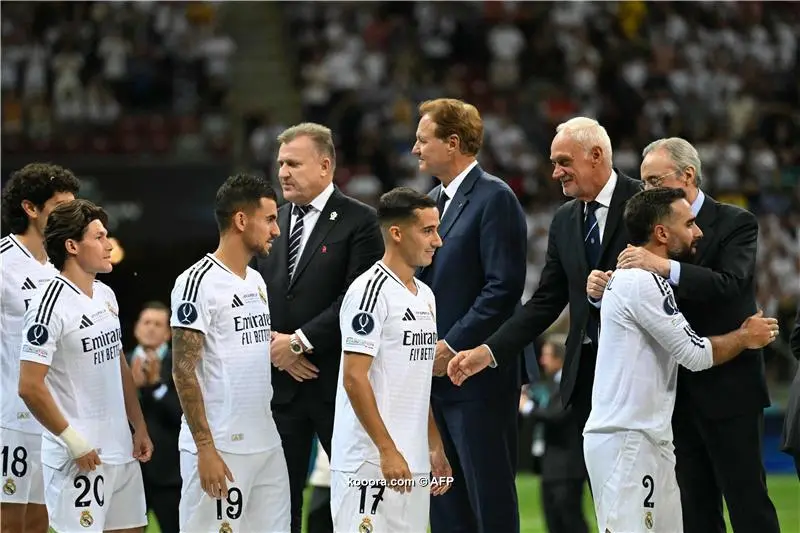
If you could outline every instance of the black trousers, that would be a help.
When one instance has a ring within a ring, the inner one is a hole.
[[[145,487],[146,504],[148,509],[153,511],[155,515],[162,533],[179,533],[179,507],[181,490],[181,486],[163,486],[148,484]]]
[[[330,504],[330,487],[319,487],[315,486],[312,490],[311,498],[309,504],[307,524],[307,533],[333,533],[333,525]]]
[[[291,504],[291,533],[301,533],[303,494],[309,471],[311,451],[314,434],[317,435],[324,450],[330,458],[334,415],[334,403],[313,398],[301,388],[291,402],[283,404],[272,404],[272,412],[281,439],[289,476]]]
[[[542,505],[544,512],[548,533],[588,533],[588,526],[583,515],[583,496],[585,481],[581,479],[564,479],[562,480],[543,480],[541,488]]]
[[[680,490],[685,533],[725,533],[725,525],[723,516],[722,495],[726,501],[733,530],[739,532],[780,533],[777,514],[767,492],[766,476],[762,460],[763,412],[759,410],[723,419],[704,418],[686,395],[679,392],[672,421],[676,458],[676,474]]]

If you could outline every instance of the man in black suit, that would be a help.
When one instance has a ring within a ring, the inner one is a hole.
[[[277,137],[280,144],[278,157],[279,179],[286,203],[277,211],[281,233],[268,257],[255,259],[252,266],[260,272],[267,284],[272,320],[273,340],[271,345],[273,398],[272,411],[282,442],[290,479],[292,532],[299,533],[301,526],[303,491],[308,473],[313,434],[317,434],[324,449],[330,455],[336,390],[341,352],[341,344],[338,319],[342,299],[350,283],[383,255],[383,242],[374,209],[342,194],[333,184],[335,165],[335,150],[330,129],[318,124],[304,123],[289,128]]]
[[[480,347],[462,352],[449,362],[448,374],[455,384],[461,384],[470,376],[492,364],[515,363],[514,356],[546,330],[569,303],[570,325],[560,386],[563,403],[573,409],[576,419],[576,431],[582,431],[591,409],[591,395],[597,348],[599,310],[590,304],[586,294],[587,279],[591,272],[600,279],[607,280],[620,252],[629,240],[621,222],[626,201],[641,189],[641,183],[613,169],[611,142],[605,129],[593,119],[576,117],[558,126],[557,133],[552,142],[550,159],[554,167],[552,178],[560,182],[564,195],[573,198],[558,209],[550,225],[548,248],[539,286],[529,301]]]
[[[172,376],[172,358],[168,342],[170,337],[169,318],[170,310],[163,302],[153,301],[144,305],[134,328],[134,335],[138,344],[131,354],[131,370],[134,381],[139,389],[141,406],[154,447],[152,460],[142,465],[142,473],[147,507],[153,511],[163,533],[179,531],[179,508],[181,484],[178,438],[180,429],[182,410]]]
[[[437,202],[441,219],[439,230],[443,244],[437,251],[430,266],[421,270],[417,278],[430,286],[436,296],[438,341],[436,347],[431,394],[431,406],[455,480],[449,491],[431,500],[430,519],[432,533],[496,532],[513,533],[520,531],[515,481],[517,452],[517,409],[521,384],[519,365],[490,370],[461,388],[455,387],[446,377],[447,362],[460,350],[482,342],[512,313],[522,297],[526,270],[526,230],[524,214],[517,198],[506,183],[482,169],[476,160],[483,141],[483,123],[476,107],[459,100],[443,98],[424,102],[419,107],[420,118],[413,152],[420,160],[419,169],[436,177],[441,183],[428,194]]]
[[[583,512],[583,497],[585,482],[585,472],[583,462],[583,445],[580,430],[577,426],[572,409],[563,405],[559,386],[562,376],[564,352],[566,347],[552,335],[542,344],[540,361],[547,379],[535,387],[541,386],[536,406],[529,416],[537,423],[543,426],[545,448],[541,463],[541,495],[546,524],[549,533],[588,533],[588,527]]]
[[[700,372],[679,369],[676,403],[672,420],[676,458],[676,473],[680,489],[685,533],[713,533],[725,531],[721,495],[725,497],[734,531],[779,532],[777,513],[767,493],[765,470],[762,461],[763,409],[770,405],[761,350],[748,350],[731,362]],[[657,257],[640,247],[628,247],[618,258],[618,268],[645,268],[669,280],[675,291],[678,306],[696,333],[701,336],[719,335],[735,329],[757,311],[754,274],[758,229],[756,217],[744,209],[718,202],[701,191],[702,169],[697,150],[683,138],[669,138],[656,140],[644,149],[641,173],[646,188],[659,186],[684,189],[703,235],[692,263],[673,261]]]

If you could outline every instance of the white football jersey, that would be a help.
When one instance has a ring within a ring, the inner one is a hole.
[[[173,327],[197,330],[205,335],[202,356],[195,370],[202,390],[207,420],[217,449],[228,453],[247,454],[268,451],[281,443],[272,415],[270,404],[272,397],[270,352],[271,325],[266,286],[260,273],[248,267],[245,280],[235,274],[210,253],[177,278],[171,297],[172,314],[170,323]],[[179,448],[196,454],[196,446],[184,415],[179,438]]]
[[[693,371],[705,370],[714,364],[710,339],[698,337],[677,307],[672,288],[664,278],[641,269],[623,269],[614,272],[604,292],[601,310],[601,324],[592,398],[592,409],[583,433],[607,433],[629,430],[639,430],[649,435],[656,441],[672,441],[671,420],[675,402],[678,367],[679,363]]]
[[[391,437],[408,464],[412,473],[425,473],[430,471],[428,440],[428,422],[432,376],[437,336],[435,298],[431,288],[414,278],[417,289],[416,296],[383,262],[379,262],[356,279],[347,290],[340,310],[340,325],[343,352],[351,352],[365,354],[374,357],[368,375],[380,415]],[[377,448],[358,419],[344,387],[340,363],[332,445],[331,470],[355,472],[365,461],[380,466],[380,456]]]
[[[59,273],[50,262],[43,264],[34,258],[32,253],[13,235],[9,235],[0,240],[0,284],[2,288],[2,297],[0,303],[0,397],[2,404],[0,419],[0,427],[33,434],[42,434],[42,427],[18,395],[19,365],[20,348],[22,339],[24,314],[34,295]]]
[[[93,282],[93,295],[89,297],[63,276],[58,274],[46,287],[35,295],[25,315],[25,322],[20,359],[50,366],[45,382],[66,420],[98,451],[102,463],[123,464],[133,461],[132,436],[125,409],[120,361],[122,350],[120,323],[118,317],[118,305],[114,292],[106,285],[98,281]],[[42,462],[58,470],[69,461],[68,450],[55,436],[44,430],[42,441]]]

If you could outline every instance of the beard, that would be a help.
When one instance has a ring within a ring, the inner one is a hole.
[[[687,246],[683,246],[678,249],[672,249],[668,250],[668,258],[680,262],[685,262],[689,263],[693,262],[696,252],[696,247],[697,243],[693,241],[693,243]]]

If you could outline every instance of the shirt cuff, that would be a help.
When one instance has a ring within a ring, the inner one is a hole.
[[[590,296],[587,295],[587,298],[590,304],[596,308],[600,310],[601,306],[602,299],[596,300]]]
[[[301,329],[296,329],[295,333],[298,337],[305,347],[307,352],[309,352],[313,351],[313,346],[308,339],[304,334]]]
[[[670,260],[670,271],[669,280],[670,284],[674,286],[678,286],[680,278],[681,271],[681,267],[680,263],[674,260]]]
[[[492,360],[490,364],[489,365],[490,368],[495,368],[497,367],[497,363],[494,355],[491,349],[486,343],[481,346],[485,346],[487,350],[488,350]]]
[[[442,339],[442,341],[449,350],[451,351],[453,355],[457,355],[457,353],[449,344],[446,340]]]
[[[166,394],[168,392],[168,388],[166,384],[161,384],[159,387],[152,392],[153,397],[157,400],[161,400]]]

